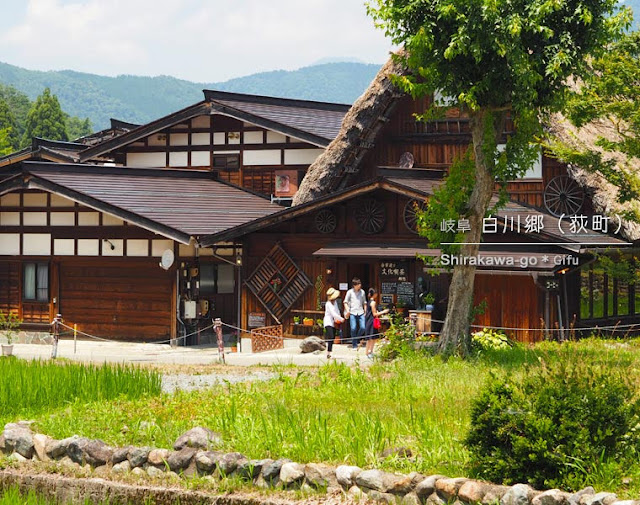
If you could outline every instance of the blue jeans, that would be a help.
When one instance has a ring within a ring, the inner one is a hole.
[[[355,315],[351,314],[349,319],[350,325],[350,332],[352,347],[357,348],[361,339],[364,334],[365,328],[365,314]]]

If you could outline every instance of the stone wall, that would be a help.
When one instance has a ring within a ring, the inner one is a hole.
[[[400,474],[343,465],[336,467],[319,463],[300,464],[287,459],[251,459],[237,452],[226,453],[218,450],[222,443],[220,435],[206,428],[198,427],[188,431],[176,440],[172,450],[147,447],[111,447],[99,440],[93,440],[76,436],[62,440],[55,440],[43,434],[36,434],[31,430],[30,422],[8,423],[0,437],[0,450],[16,463],[30,460],[53,461],[73,467],[89,466],[100,477],[129,473],[140,476],[186,478],[197,476],[214,479],[237,477],[260,488],[297,489],[347,495],[354,498],[364,497],[387,504],[416,505],[475,504],[492,505],[640,505],[640,501],[620,500],[613,493],[597,493],[590,487],[574,494],[556,490],[538,491],[525,484],[504,486],[463,478],[450,478],[442,475]]]

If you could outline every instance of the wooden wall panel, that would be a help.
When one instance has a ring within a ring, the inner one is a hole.
[[[6,313],[11,312],[19,316],[20,308],[20,263],[16,261],[0,261],[0,312]]]
[[[157,340],[169,337],[174,312],[172,299],[174,272],[166,272],[159,268],[156,260],[143,260],[137,261],[129,259],[111,262],[102,258],[95,261],[69,261],[60,263],[60,299],[59,308],[66,324],[70,326],[77,322],[79,330],[98,336],[108,338],[134,340]]]
[[[519,275],[501,275],[496,273],[489,275],[477,275],[475,279],[474,296],[474,306],[486,299],[487,307],[484,313],[476,317],[474,324],[485,326],[519,328],[541,328],[541,321],[543,314],[542,293],[535,283],[532,277]],[[507,335],[521,342],[535,342],[543,340],[543,329],[532,331],[518,331],[504,330]]]

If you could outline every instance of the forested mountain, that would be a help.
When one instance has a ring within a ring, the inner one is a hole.
[[[203,99],[202,89],[212,89],[344,103],[351,103],[364,91],[379,69],[379,65],[341,62],[310,66],[293,71],[275,71],[255,74],[221,83],[195,83],[167,76],[147,77],[126,75],[110,77],[72,71],[33,71],[0,62],[0,83],[12,86],[23,92],[32,100],[47,87],[57,96],[64,111],[72,116],[89,117],[95,130],[108,126],[111,117],[135,123],[145,123]]]

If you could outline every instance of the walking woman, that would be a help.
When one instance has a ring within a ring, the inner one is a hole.
[[[336,301],[340,296],[340,291],[330,287],[327,293],[327,300],[325,306],[325,313],[323,322],[325,330],[325,337],[327,344],[327,359],[331,358],[331,354],[336,332],[337,330],[336,326],[338,326],[345,321],[340,314],[340,310]]]
[[[381,325],[380,316],[387,314],[390,310],[386,309],[379,311],[377,309],[378,294],[374,288],[370,288],[368,291],[368,309],[366,313],[365,329],[366,347],[366,356],[371,359],[373,358],[373,351],[375,343],[378,340],[381,329]]]

